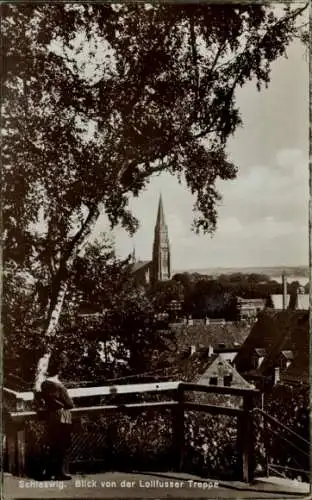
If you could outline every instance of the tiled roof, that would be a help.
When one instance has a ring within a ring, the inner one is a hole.
[[[212,346],[215,348],[219,348],[222,343],[224,349],[236,348],[240,345],[242,345],[248,336],[250,331],[250,326],[239,324],[226,322],[223,324],[215,324],[183,325],[176,325],[171,328],[175,331],[176,335],[177,346],[181,349],[188,347],[192,345],[206,347]]]
[[[132,266],[132,270],[131,268],[132,273],[135,273],[144,268],[150,265],[151,263],[151,261],[137,261],[139,262],[135,262]]]
[[[294,359],[294,355],[292,351],[290,350],[283,350],[282,352],[281,350],[281,354],[288,360],[292,360]]]
[[[296,356],[290,365],[281,375],[281,380],[285,383],[293,384],[291,383],[309,385],[309,359],[308,355],[304,356],[304,360],[300,354]]]
[[[259,374],[268,375],[274,367],[278,366],[278,359],[282,353],[291,359],[290,350],[293,354],[293,360],[287,369],[282,371],[281,375],[281,379],[286,381],[287,377],[304,383],[308,383],[309,359],[309,345],[308,341],[309,327],[309,314],[305,311],[293,311],[289,310],[283,311],[277,311],[267,310],[260,314],[257,321],[252,329],[250,334],[235,359],[235,365],[240,373],[246,373],[252,369],[251,360],[255,350],[261,348],[266,349],[267,355],[264,360],[259,369]]]

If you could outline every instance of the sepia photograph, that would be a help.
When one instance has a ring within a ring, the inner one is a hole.
[[[1,7],[1,266],[2,430],[1,453],[3,499],[132,499],[161,498],[260,499],[307,497],[310,492],[309,316],[310,312],[309,223],[309,2],[103,2],[2,2]]]

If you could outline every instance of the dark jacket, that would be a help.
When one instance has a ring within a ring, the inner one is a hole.
[[[49,416],[49,420],[53,420],[57,422],[62,423],[71,424],[71,413],[69,410],[74,407],[73,402],[69,395],[67,390],[63,384],[58,381],[54,381],[47,379],[42,383],[41,390],[41,395],[43,400],[45,404],[45,408],[47,411]]]

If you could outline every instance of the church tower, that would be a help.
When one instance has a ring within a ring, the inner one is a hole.
[[[162,198],[160,194],[157,217],[155,228],[154,237],[153,251],[152,266],[152,283],[154,284],[160,281],[170,280],[171,275],[171,268],[170,249],[168,233],[168,229],[165,221],[163,205]]]

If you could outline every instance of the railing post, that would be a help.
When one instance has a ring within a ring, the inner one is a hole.
[[[7,464],[8,472],[15,475],[22,476],[25,474],[26,464],[26,434],[24,428],[19,428],[14,422],[7,431],[6,436],[6,446]]]
[[[182,388],[178,387],[175,398],[178,404],[173,410],[173,444],[174,456],[175,468],[178,472],[182,470],[183,466],[184,452],[185,437],[184,430],[184,393]]]
[[[13,429],[10,429],[6,436],[6,444],[7,462],[8,472],[12,474],[16,474],[16,437],[13,431]]]
[[[22,429],[17,429],[16,434],[16,453],[17,469],[17,473],[20,477],[21,476],[25,475],[26,461],[26,433],[24,428]]]
[[[252,394],[247,394],[249,395],[244,395],[243,406],[243,413],[239,419],[238,438],[238,447],[241,466],[241,476],[243,481],[249,483],[253,479],[254,467],[254,441],[253,418],[252,414],[253,406],[253,398]]]
[[[269,437],[268,433],[267,424],[265,420],[264,416],[262,416],[263,422],[263,435],[264,439],[265,459],[265,476],[268,477],[269,477]]]

